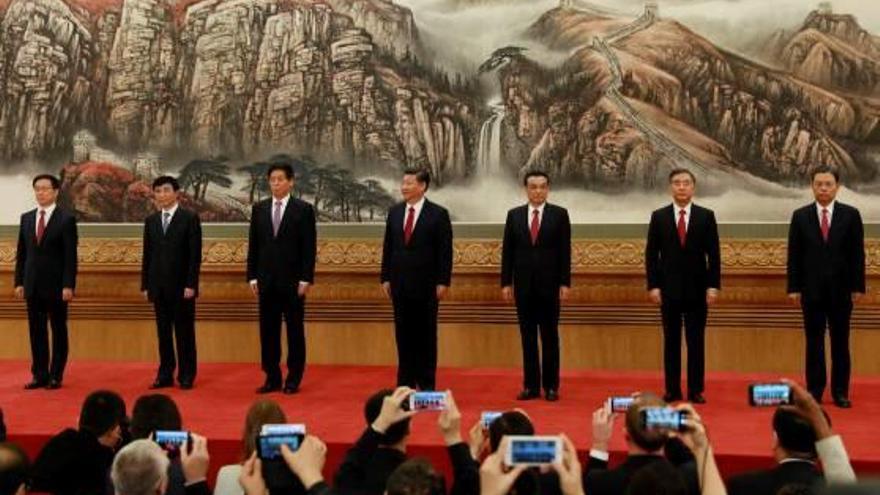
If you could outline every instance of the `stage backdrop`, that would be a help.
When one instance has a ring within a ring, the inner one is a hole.
[[[805,187],[810,170],[821,163],[837,167],[847,187],[843,199],[861,208],[867,220],[880,220],[880,38],[880,3],[861,0],[821,2],[798,0],[683,1],[471,0],[0,0],[0,193],[5,201],[0,224],[16,224],[19,212],[32,207],[29,179],[37,170],[61,173],[64,201],[85,222],[140,222],[151,209],[149,182],[161,172],[180,176],[186,199],[209,222],[246,222],[250,204],[268,194],[264,174],[268,162],[292,161],[298,173],[297,194],[316,205],[321,222],[378,222],[397,195],[396,184],[403,167],[422,166],[433,172],[432,197],[449,206],[455,221],[501,222],[505,209],[522,200],[517,184],[522,172],[535,167],[550,172],[555,182],[554,200],[570,207],[576,222],[645,222],[650,209],[662,202],[665,176],[672,166],[686,166],[697,172],[702,202],[716,209],[721,222],[785,221],[792,208],[808,199]]]

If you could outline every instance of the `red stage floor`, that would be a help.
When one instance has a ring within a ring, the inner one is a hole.
[[[563,373],[560,401],[552,404],[544,401],[518,402],[513,399],[520,388],[519,370],[449,368],[439,370],[439,385],[453,390],[463,415],[465,429],[477,420],[481,410],[502,410],[521,406],[528,411],[541,434],[568,433],[582,451],[589,449],[591,412],[610,394],[625,394],[637,390],[663,391],[660,373],[601,371]],[[118,391],[126,400],[129,410],[138,396],[147,393],[156,368],[153,363],[74,362],[69,366],[63,388],[56,391],[25,391],[22,387],[29,379],[29,363],[21,361],[0,361],[0,403],[6,418],[10,439],[21,443],[33,455],[50,435],[76,423],[82,399],[91,391],[101,387]],[[337,366],[309,366],[299,395],[270,394],[282,405],[291,422],[302,422],[329,445],[328,470],[333,471],[347,448],[366,426],[362,416],[362,402],[372,391],[394,384],[394,369],[389,367]],[[213,470],[237,460],[244,417],[249,406],[258,396],[253,392],[263,379],[256,364],[202,364],[194,390],[165,389],[180,406],[186,429],[208,436]],[[707,379],[707,404],[698,407],[707,424],[722,471],[726,474],[771,464],[771,409],[749,408],[746,399],[746,387],[749,382],[779,379],[779,375],[761,374],[710,373]],[[851,395],[855,408],[844,411],[826,403],[836,430],[841,433],[858,474],[880,474],[880,429],[875,418],[880,417],[880,377],[860,377],[853,380]],[[411,453],[430,457],[442,470],[449,470],[434,414],[425,413],[414,418]],[[625,449],[620,424],[612,445],[618,459]]]

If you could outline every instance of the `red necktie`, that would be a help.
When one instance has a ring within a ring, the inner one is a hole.
[[[531,241],[533,245],[536,245],[538,237],[539,229],[540,226],[539,221],[539,210],[534,209],[531,223],[530,228]]]
[[[46,225],[45,222],[45,210],[40,210],[39,213],[39,221],[38,219],[36,238],[38,244],[40,244],[44,234]]]
[[[685,218],[686,214],[686,210],[681,209],[679,213],[679,218],[677,226],[677,229],[681,247],[685,247],[687,231]]]
[[[828,215],[828,209],[823,207],[822,212],[821,224],[820,227],[823,241],[827,243],[829,238],[830,226]]]
[[[404,238],[405,244],[409,244],[413,231],[415,211],[414,207],[410,206],[408,210],[408,214],[406,220],[404,228]]]

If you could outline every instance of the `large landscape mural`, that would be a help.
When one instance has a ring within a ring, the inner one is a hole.
[[[841,198],[861,208],[869,221],[880,221],[880,45],[880,4],[853,0],[834,2],[741,0],[737,1],[421,0],[0,0],[0,191],[5,203],[0,223],[12,224],[32,204],[29,177],[40,170],[59,173],[63,180],[62,200],[87,222],[140,222],[152,208],[149,182],[161,173],[180,177],[185,203],[197,209],[205,222],[246,222],[252,203],[268,194],[264,170],[273,162],[291,163],[297,171],[297,194],[314,204],[322,222],[380,222],[395,199],[400,170],[416,165],[433,173],[431,197],[448,206],[457,221],[502,222],[505,209],[523,200],[517,181],[527,169],[547,170],[554,178],[554,200],[568,206],[578,222],[642,222],[663,200],[668,170],[681,165],[696,171],[701,201],[716,209],[723,221],[786,221],[791,208],[806,201],[809,172],[822,163],[838,168],[847,187]]]

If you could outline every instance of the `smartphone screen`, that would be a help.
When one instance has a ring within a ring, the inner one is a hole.
[[[681,411],[666,407],[646,407],[641,410],[640,414],[643,428],[647,430],[656,429],[663,429],[667,430],[680,431],[684,430],[685,426],[684,420],[686,415]]]
[[[751,384],[749,387],[749,402],[751,406],[775,406],[789,404],[793,403],[790,385],[782,383],[768,383],[764,384]]]
[[[621,413],[625,413],[635,400],[635,398],[631,396],[611,396],[608,400],[612,412]]]
[[[447,397],[446,392],[415,392],[409,396],[409,410],[413,411],[426,410],[436,411],[445,410],[447,407]]]
[[[561,440],[559,437],[523,436],[510,436],[509,439],[508,449],[506,453],[506,464],[510,466],[522,465],[535,466],[550,464],[556,461],[561,455]]]
[[[298,433],[271,433],[269,434],[260,434],[257,439],[257,447],[258,457],[262,460],[272,460],[282,458],[281,450],[281,445],[287,445],[291,451],[296,451],[300,446],[304,438],[304,434]]]
[[[191,438],[188,431],[158,430],[154,432],[153,439],[158,445],[172,457],[178,455],[183,444]]]

